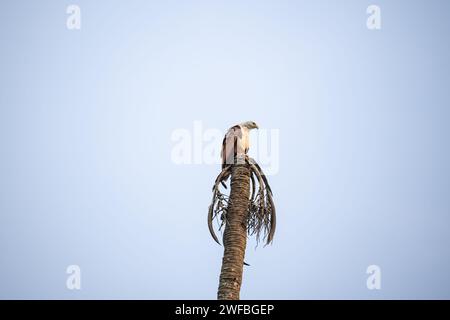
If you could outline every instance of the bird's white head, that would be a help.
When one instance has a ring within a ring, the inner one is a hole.
[[[253,121],[247,121],[240,124],[243,127],[245,127],[250,130],[253,129],[259,129],[258,125]]]

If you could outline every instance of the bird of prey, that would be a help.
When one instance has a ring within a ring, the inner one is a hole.
[[[253,129],[259,129],[258,125],[252,121],[247,121],[240,124],[235,125],[228,130],[223,140],[221,155],[222,161],[222,169],[224,169],[227,165],[231,165],[235,163],[236,159],[241,158],[246,155],[249,149],[250,145],[249,135],[249,131]],[[224,181],[228,180],[228,176],[224,177]]]

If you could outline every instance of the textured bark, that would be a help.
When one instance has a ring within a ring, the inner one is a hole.
[[[231,187],[228,212],[227,212],[225,229],[223,238],[224,252],[219,283],[218,296],[218,300],[238,300],[242,281],[243,267],[246,246],[247,234],[247,230],[246,221],[249,208],[250,186],[250,170],[248,165],[233,165],[231,176]]]

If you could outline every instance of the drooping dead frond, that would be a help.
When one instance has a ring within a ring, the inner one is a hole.
[[[248,218],[248,231],[250,235],[255,234],[258,242],[262,233],[263,238],[267,240],[267,244],[272,243],[276,225],[276,212],[272,196],[272,192],[267,179],[259,165],[251,158],[247,157],[248,164],[249,163],[252,175],[256,176],[258,183],[258,191],[256,197],[250,204]]]
[[[216,179],[213,188],[213,195],[211,204],[208,210],[208,227],[211,235],[215,241],[219,244],[220,243],[214,231],[213,225],[212,221],[217,217],[221,218],[219,230],[222,227],[226,218],[226,212],[228,208],[228,196],[222,193],[219,188],[220,185],[223,181],[225,177],[229,174],[231,170],[231,166],[226,166],[221,172]]]
[[[252,193],[250,197],[247,218],[247,231],[249,235],[255,235],[258,243],[261,237],[266,240],[266,244],[272,243],[276,225],[276,212],[271,189],[267,179],[259,165],[251,158],[245,155],[245,164],[249,166],[251,174],[250,173]],[[222,171],[216,179],[213,188],[213,195],[211,204],[208,211],[208,225],[211,235],[216,242],[220,244],[211,222],[216,218],[220,218],[219,225],[219,231],[226,223],[226,216],[229,204],[228,195],[224,194],[220,189],[220,184],[224,185],[226,180],[231,173],[231,169],[233,165],[228,165]]]

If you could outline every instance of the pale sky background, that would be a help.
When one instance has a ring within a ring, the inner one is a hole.
[[[213,182],[219,171],[219,165],[175,165],[171,159],[172,131],[182,128],[192,130],[194,121],[200,120],[205,127],[225,130],[239,121],[254,120],[264,129],[279,129],[279,173],[269,176],[279,213],[274,245],[256,248],[253,239],[248,245],[241,297],[245,299],[309,299],[450,298],[450,161],[449,144],[450,128],[449,1],[150,1],[3,1],[0,8],[0,298],[123,299],[215,299],[223,249],[213,242],[207,230],[206,217]],[[381,6],[382,29],[374,32],[366,28],[366,9],[371,3]],[[81,30],[70,31],[66,27],[66,6],[77,3],[81,9]],[[366,289],[366,268],[375,263],[382,271],[381,290]],[[82,289],[73,291],[66,289],[67,265],[80,265]]]

